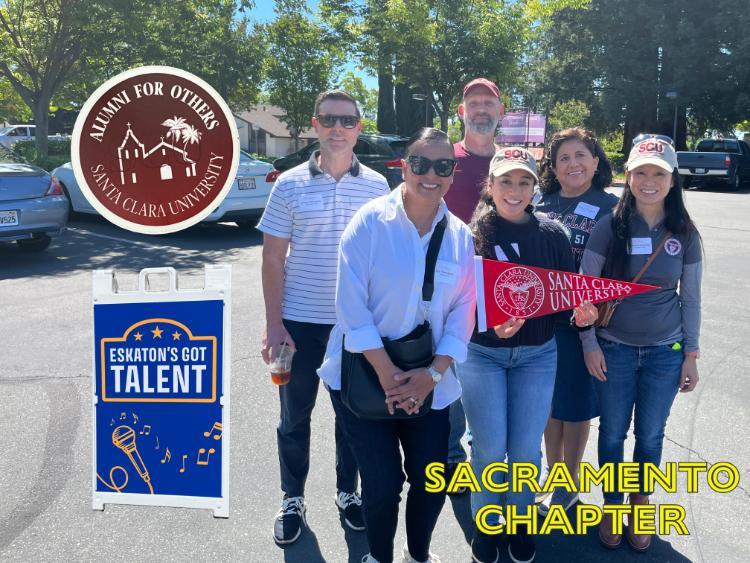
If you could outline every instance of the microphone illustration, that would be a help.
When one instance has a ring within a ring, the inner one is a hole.
[[[131,427],[123,425],[115,428],[112,435],[113,444],[124,452],[128,457],[140,476],[148,486],[151,494],[155,494],[150,481],[150,476],[146,467],[137,449],[135,441],[135,432]]]

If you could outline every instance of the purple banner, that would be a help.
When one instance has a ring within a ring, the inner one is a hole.
[[[504,115],[501,123],[500,132],[496,139],[497,143],[508,144],[512,144],[545,143],[545,138],[546,116],[543,114],[538,114],[522,112],[509,112]]]

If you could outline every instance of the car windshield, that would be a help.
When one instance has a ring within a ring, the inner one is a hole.
[[[2,145],[0,145],[0,164],[19,163],[25,163],[24,159],[15,153],[9,150]]]
[[[245,162],[245,163],[249,162],[253,162],[255,159],[248,153],[243,150],[240,150],[240,162]]]
[[[6,135],[11,128],[9,127],[0,127],[0,135]]]
[[[739,153],[739,143],[735,140],[704,140],[699,142],[696,148],[696,151],[701,152],[720,152]]]

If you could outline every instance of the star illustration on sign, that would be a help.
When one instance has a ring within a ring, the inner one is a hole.
[[[143,335],[139,332],[138,332],[134,334],[134,336],[136,341],[141,341]]]
[[[180,340],[181,334],[179,331],[175,331],[173,334],[173,340]]]
[[[151,330],[154,339],[159,338],[160,340],[163,332],[162,328],[161,330],[157,324],[156,328]]]

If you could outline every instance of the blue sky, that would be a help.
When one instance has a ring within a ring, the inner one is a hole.
[[[273,20],[275,16],[274,10],[275,2],[272,0],[256,0],[256,6],[247,13],[251,20],[265,23]],[[344,72],[351,71],[356,75],[362,78],[365,84],[369,88],[377,88],[377,78],[374,76],[370,76],[363,72],[357,69],[353,61],[344,65]],[[311,12],[317,11],[318,4],[318,0],[308,0],[307,4]]]

